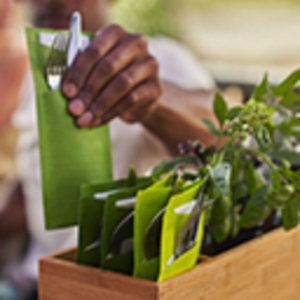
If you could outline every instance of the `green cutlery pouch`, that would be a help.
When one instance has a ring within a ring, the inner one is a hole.
[[[101,256],[100,252],[101,246],[101,233],[103,226],[103,213],[106,200],[109,195],[116,193],[134,186],[142,187],[151,184],[152,180],[150,177],[143,177],[134,179],[129,177],[130,178],[105,183],[93,184],[86,184],[81,187],[81,194],[79,212],[79,231],[78,244],[76,258],[76,263],[98,267],[101,265]]]
[[[135,208],[134,229],[134,277],[156,281],[159,270],[159,257],[154,257],[149,259],[147,252],[152,249],[146,249],[145,240],[148,228],[155,217],[167,204],[173,189],[171,184],[174,179],[174,175],[172,174],[164,178],[163,180],[159,181],[144,191],[139,191]],[[158,237],[154,237],[155,241]]]
[[[104,269],[129,275],[131,275],[133,271],[133,229],[134,207],[135,204],[128,207],[121,207],[117,205],[120,203],[124,203],[124,201],[135,201],[138,188],[132,188],[109,195],[105,203],[103,223],[103,228],[101,236],[101,268]],[[117,235],[115,235],[116,231],[124,223],[124,225]],[[129,220],[127,222],[123,223],[125,220]]]
[[[47,82],[46,73],[47,63],[50,52],[50,48],[41,44],[39,39],[40,33],[54,33],[56,32],[44,29],[27,28],[26,32],[31,64],[35,85],[38,122],[39,144],[42,181],[42,189],[44,205],[45,225],[46,229],[57,229],[78,224],[78,209],[81,185],[86,183],[106,181],[112,179],[111,148],[110,143],[109,128],[106,126],[100,128],[86,129],[82,129],[77,126],[73,117],[67,112],[67,99],[62,95],[61,90],[50,91]]]
[[[191,210],[195,202],[195,200],[198,196],[199,190],[202,185],[203,181],[194,184],[179,194],[173,196],[169,201],[163,221],[161,241],[161,255],[159,275],[159,282],[179,274],[191,268],[196,264],[202,242],[204,231],[204,224],[205,216],[203,212],[197,226],[196,241],[194,246],[178,257],[175,257],[177,239],[182,229],[191,217]]]

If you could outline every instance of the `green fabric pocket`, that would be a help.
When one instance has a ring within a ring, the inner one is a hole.
[[[133,229],[134,207],[119,207],[116,205],[122,201],[135,198],[138,190],[138,188],[131,188],[126,190],[115,193],[116,194],[109,195],[105,203],[103,223],[103,228],[101,236],[101,268],[129,275],[131,275],[133,271]],[[113,239],[114,234],[121,224],[128,216],[129,218],[119,235],[116,239]]]
[[[173,189],[171,186],[164,186],[168,179],[160,182],[144,191],[140,191],[138,194],[138,200],[135,208],[134,231],[134,277],[156,281],[159,274],[159,256],[148,259],[146,251],[150,249],[145,249],[145,244],[146,232],[154,218],[167,204]],[[158,237],[154,237],[155,240],[160,239],[160,232]]]
[[[87,265],[95,267],[100,267],[100,246],[101,222],[103,213],[104,205],[105,205],[104,201],[95,200],[93,194],[92,189],[88,186],[84,186],[81,190],[80,212],[79,215],[79,233],[77,250],[76,255],[76,263]]]
[[[31,64],[35,85],[38,121],[39,144],[41,167],[43,199],[44,203],[45,225],[46,229],[57,229],[78,224],[78,209],[80,193],[80,186],[85,183],[106,181],[112,179],[111,147],[110,143],[109,128],[106,126],[100,128],[86,129],[80,129],[76,124],[73,117],[68,114],[67,107],[67,100],[62,94],[60,90],[52,91],[49,90],[46,79],[46,68],[48,59],[51,49],[39,43],[39,33],[46,32],[56,33],[53,31],[42,29],[28,28],[26,32]]]
[[[191,217],[191,213],[185,212],[188,206],[193,204],[198,195],[200,189],[204,181],[199,181],[201,182],[195,183],[183,192],[172,197],[170,200],[164,217],[162,229],[162,235],[161,254],[159,282],[179,274],[195,266],[197,261],[204,233],[204,225],[205,215],[203,212],[197,226],[196,238],[196,242],[194,246],[178,257],[174,257],[176,249],[176,242],[181,231]]]
[[[130,178],[104,183],[83,185],[81,189],[81,193],[79,215],[79,234],[76,258],[76,263],[99,267],[101,264],[101,256],[100,252],[101,248],[101,244],[100,240],[101,236],[101,231],[103,227],[103,214],[106,200],[109,195],[114,194],[127,189],[132,186],[143,187],[152,184],[152,179],[148,177],[143,177],[134,179],[129,177]]]

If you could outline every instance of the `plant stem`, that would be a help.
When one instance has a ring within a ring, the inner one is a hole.
[[[241,148],[240,151],[243,152],[250,152],[261,158],[272,170],[278,170],[278,167],[263,153],[256,149],[252,148]]]
[[[216,143],[216,149],[219,149],[220,147],[221,141],[224,135],[223,131],[219,133],[221,134],[218,136],[218,139]]]
[[[276,165],[272,162],[270,158],[269,158],[263,153],[256,149],[252,148],[242,148],[241,147],[240,152],[250,152],[261,158],[263,161],[265,163],[273,170],[278,172],[278,174],[281,174],[282,179],[286,182],[284,183],[288,183],[288,181],[286,177],[280,171],[280,170],[277,165]]]

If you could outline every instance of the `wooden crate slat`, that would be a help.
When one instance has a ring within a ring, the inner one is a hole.
[[[269,300],[300,300],[300,294],[300,248],[300,227],[289,232],[279,229],[228,251],[204,262],[184,273],[161,283],[155,283],[80,265],[73,263],[74,250],[64,251],[42,259],[40,265],[40,278],[39,282],[40,292],[40,300],[57,300],[68,299],[77,300],[81,299],[90,300],[99,300],[103,299],[114,300],[226,300]]]

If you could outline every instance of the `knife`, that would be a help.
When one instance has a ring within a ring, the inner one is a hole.
[[[167,267],[171,264],[179,257],[188,251],[194,246],[196,245],[197,241],[197,235],[199,223],[203,213],[208,207],[212,205],[215,201],[214,199],[209,201],[205,203],[206,190],[208,183],[208,176],[203,181],[198,198],[190,214],[191,216],[190,218],[181,230],[176,240],[175,248],[175,252],[173,256],[169,260],[167,263]]]
[[[67,67],[71,67],[74,62],[76,57],[78,53],[82,48],[82,18],[80,13],[78,12],[74,12],[71,18],[70,27],[70,35],[68,51],[67,60]]]
[[[167,263],[167,266],[171,265],[177,258],[181,256],[192,248],[197,244],[197,239],[198,225],[202,216],[202,213],[210,206],[215,202],[215,198],[206,203],[201,206],[192,216],[183,228],[177,238],[175,249],[175,253],[170,259]]]

